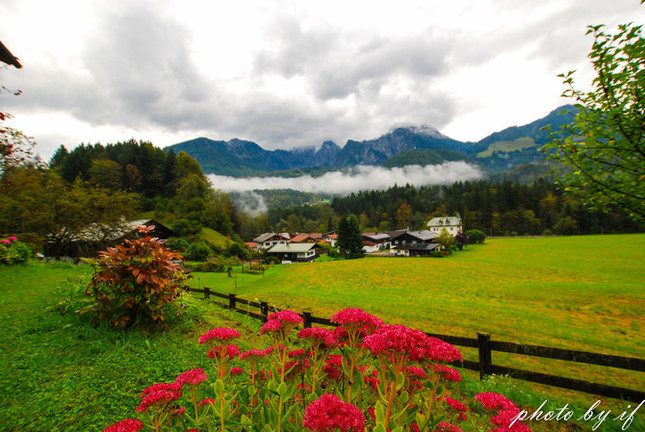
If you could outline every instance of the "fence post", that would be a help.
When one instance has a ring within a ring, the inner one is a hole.
[[[310,328],[312,327],[311,318],[311,312],[303,311],[302,313],[304,321],[303,324],[303,328]]]
[[[266,323],[268,319],[268,303],[263,301],[264,302],[260,302],[260,309],[262,318],[262,322]]]
[[[210,295],[210,288],[206,287],[204,289],[204,299],[209,299]]]
[[[236,295],[232,293],[229,293],[229,309],[235,309],[236,307]]]
[[[479,354],[479,362],[480,380],[484,378],[484,376],[489,375],[492,363],[492,359],[490,345],[490,335],[483,333],[477,333],[477,339]]]

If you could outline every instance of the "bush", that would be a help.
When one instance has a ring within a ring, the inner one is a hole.
[[[98,319],[111,321],[115,326],[125,327],[137,324],[162,324],[165,320],[165,307],[175,299],[184,284],[185,277],[181,269],[181,255],[167,249],[156,239],[147,236],[136,240],[125,240],[123,244],[101,252],[98,260],[93,262],[96,267],[96,271],[86,290],[86,294],[94,296],[96,304],[93,308]],[[141,233],[148,234],[154,227],[138,227]]]
[[[32,251],[26,244],[19,241],[13,235],[0,240],[0,262],[9,265],[24,262],[30,257],[32,256]]]
[[[471,243],[476,244],[483,244],[485,240],[487,237],[485,233],[479,230],[477,230],[473,229],[466,232],[466,234],[470,240]]]
[[[187,254],[188,258],[193,261],[203,261],[212,256],[212,251],[208,244],[203,241],[199,241],[201,242],[196,242],[191,244],[188,249]]]

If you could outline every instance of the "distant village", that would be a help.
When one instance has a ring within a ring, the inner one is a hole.
[[[427,229],[419,230],[400,229],[395,231],[375,232],[362,232],[363,251],[367,254],[382,256],[409,257],[428,257],[442,249],[442,244],[436,241],[443,229],[454,237],[463,232],[463,224],[460,216],[445,216],[432,218],[427,224]],[[247,246],[256,251],[262,251],[269,256],[274,256],[284,263],[293,262],[305,262],[312,261],[320,255],[321,245],[326,245],[330,248],[336,247],[339,235],[335,232],[328,233],[264,233],[255,238],[250,242],[246,242]]]

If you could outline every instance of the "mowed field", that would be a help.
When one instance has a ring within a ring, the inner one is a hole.
[[[368,258],[357,260],[277,266],[262,275],[239,275],[231,279],[224,274],[196,274],[190,284],[228,293],[234,292],[246,299],[259,299],[279,307],[311,311],[315,316],[328,317],[343,307],[360,307],[390,323],[398,323],[435,333],[473,337],[479,332],[489,333],[493,340],[507,341],[645,358],[645,235],[605,235],[593,236],[488,239],[484,245],[472,245],[466,250],[446,258]],[[598,382],[642,389],[645,381],[640,375],[605,368],[586,366],[582,369],[566,362],[550,360],[546,362],[531,358],[493,353],[493,363],[517,365],[533,370],[585,379],[595,376]],[[467,358],[477,355],[464,350]]]

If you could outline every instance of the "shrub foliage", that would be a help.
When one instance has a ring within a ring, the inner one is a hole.
[[[183,285],[184,276],[180,262],[182,257],[179,253],[168,250],[158,240],[147,235],[154,227],[141,227],[137,228],[145,237],[134,240],[125,240],[123,244],[100,252],[100,256],[96,263],[96,271],[88,286],[87,294],[93,295],[96,301],[94,308],[99,319],[112,321],[115,326],[127,327],[136,324],[162,324],[165,320],[165,307],[175,299]]]

